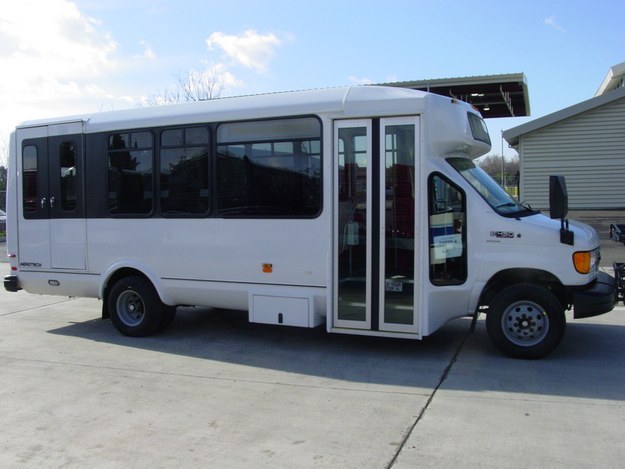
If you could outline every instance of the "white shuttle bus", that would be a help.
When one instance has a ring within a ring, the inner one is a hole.
[[[485,312],[488,335],[502,352],[515,357],[538,358],[552,352],[564,335],[566,310],[573,309],[576,318],[606,313],[615,306],[615,279],[598,271],[599,238],[591,227],[566,221],[566,192],[556,183],[553,197],[559,221],[519,204],[473,163],[491,148],[484,120],[470,105],[455,99],[402,88],[363,86],[219,99],[197,103],[101,113],[88,116],[23,123],[11,134],[8,191],[8,250],[11,272],[4,280],[7,291],[103,299],[103,312],[121,333],[131,336],[145,336],[170,325],[180,304],[249,311],[250,322],[306,327],[324,324],[328,332],[422,339],[452,319]]]

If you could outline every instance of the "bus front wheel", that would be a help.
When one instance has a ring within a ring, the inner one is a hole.
[[[514,358],[533,359],[541,358],[552,352],[558,345],[563,337],[565,331],[566,321],[563,305],[552,292],[541,286],[533,284],[514,284],[503,289],[495,295],[489,306],[486,319],[486,326],[489,337],[496,347],[506,354]]]
[[[143,337],[151,334],[158,329],[163,321],[166,306],[162,303],[151,283],[142,277],[136,276],[131,276],[120,279],[111,287],[108,298],[109,315],[114,326],[124,335],[135,337]]]

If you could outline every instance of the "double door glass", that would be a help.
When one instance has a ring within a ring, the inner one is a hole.
[[[334,323],[335,327],[405,332],[419,332],[415,305],[416,223],[415,210],[417,194],[416,154],[418,150],[418,117],[341,121],[335,123],[336,173],[335,227],[335,296]]]

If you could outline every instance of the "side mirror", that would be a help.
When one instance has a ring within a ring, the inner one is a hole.
[[[574,245],[574,233],[569,230],[569,223],[565,216],[568,214],[568,195],[566,187],[566,182],[564,176],[550,176],[549,193],[550,216],[553,220],[559,218],[561,221],[560,240],[561,244]]]
[[[565,218],[568,212],[568,195],[564,176],[550,176],[549,181],[549,195],[550,215],[551,219],[561,219]]]

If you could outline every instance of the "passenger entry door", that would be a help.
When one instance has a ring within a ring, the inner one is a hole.
[[[418,202],[417,171],[419,117],[413,116],[397,118],[337,121],[334,128],[335,172],[334,294],[333,323],[336,328],[415,333],[419,331],[417,308],[417,243],[415,239],[417,231],[415,211]]]
[[[18,135],[21,152],[21,214],[18,226],[19,234],[19,258],[21,270],[71,269],[82,270],[86,269],[86,222],[84,213],[83,150],[82,122],[72,122],[64,124],[19,130]]]

